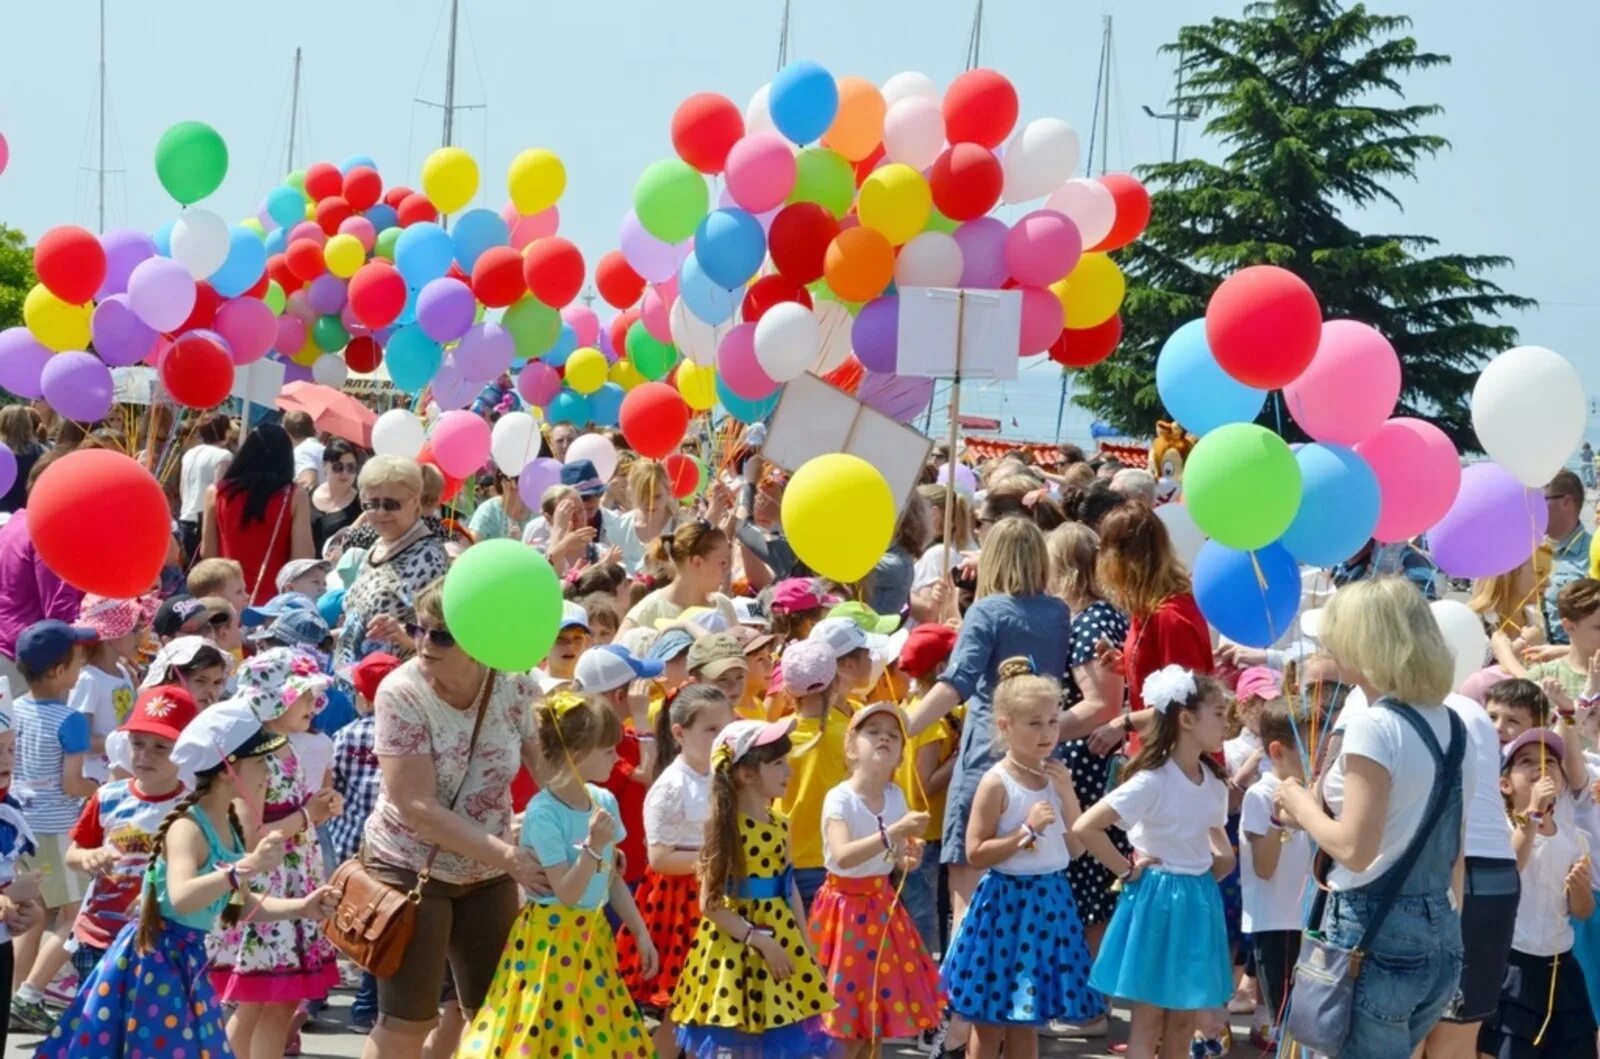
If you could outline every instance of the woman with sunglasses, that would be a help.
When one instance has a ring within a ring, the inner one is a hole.
[[[356,484],[362,453],[356,446],[343,439],[335,439],[325,446],[323,453],[324,480],[311,493],[313,542],[316,556],[321,556],[327,540],[340,530],[355,523],[361,514],[361,499]]]

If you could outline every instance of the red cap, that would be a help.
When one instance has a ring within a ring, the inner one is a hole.
[[[353,666],[350,672],[350,681],[358,693],[369,702],[373,702],[382,681],[402,663],[398,658],[390,654],[378,652],[368,655]]]
[[[146,689],[140,693],[128,718],[119,728],[126,732],[141,732],[176,741],[182,731],[198,714],[198,709],[190,693],[182,687],[168,684]]]
[[[918,625],[910,631],[900,654],[899,665],[902,672],[914,679],[923,677],[933,672],[951,656],[957,637],[956,629],[944,624],[931,623]]]

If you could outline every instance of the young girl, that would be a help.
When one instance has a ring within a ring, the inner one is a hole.
[[[106,738],[128,719],[135,702],[135,680],[130,665],[136,658],[145,611],[137,600],[107,598],[93,595],[84,597],[77,623],[95,630],[97,641],[86,648],[85,662],[67,702],[73,711],[90,716],[92,753],[84,761],[84,775],[102,784],[111,778],[110,765],[105,750]]]
[[[138,920],[127,923],[37,1054],[48,1059],[81,1059],[88,1057],[234,1055],[224,1031],[219,1004],[206,973],[206,933],[223,920],[258,922],[325,918],[337,904],[333,892],[322,887],[299,899],[255,895],[249,888],[250,879],[273,872],[284,858],[284,837],[267,830],[248,852],[234,802],[258,806],[267,790],[270,759],[287,745],[283,735],[265,730],[250,710],[235,702],[207,710],[186,726],[171,755],[181,771],[195,775],[195,787],[170,812],[157,832],[146,871]]]
[[[1216,879],[1233,868],[1225,826],[1229,798],[1221,767],[1210,757],[1221,749],[1225,732],[1225,695],[1217,682],[1174,665],[1150,674],[1142,688],[1143,701],[1157,713],[1154,731],[1128,766],[1123,783],[1082,815],[1073,830],[1090,852],[1125,883],[1093,970],[1089,984],[1098,991],[1131,1002],[1132,1016],[1128,1056],[1138,1059],[1187,1054],[1200,1012],[1226,1005],[1233,988],[1222,905]],[[1122,826],[1135,850],[1132,859],[1119,854],[1105,830]]]
[[[692,1059],[805,1059],[828,1054],[830,1047],[820,1016],[835,1007],[801,926],[800,899],[792,880],[787,819],[771,809],[771,802],[785,791],[789,778],[788,756],[793,718],[775,722],[733,721],[717,737],[712,750],[712,807],[698,868],[703,914],[674,993],[671,1019],[679,1026],[678,1043]]]
[[[222,700],[232,670],[232,659],[210,641],[198,636],[182,636],[169,641],[157,653],[141,685],[141,690],[167,684],[174,684],[189,692],[199,710],[204,710]]]
[[[616,865],[616,844],[625,836],[617,802],[610,792],[597,785],[611,774],[623,729],[615,712],[604,702],[563,689],[533,707],[540,747],[555,773],[529,803],[523,817],[520,840],[548,870],[553,895],[532,898],[514,924],[484,1004],[458,1051],[463,1056],[578,1055],[641,1059],[654,1054],[640,1018],[618,971],[614,938],[602,910],[608,903],[636,940],[643,976],[652,977],[658,957]]]
[[[863,1055],[873,1042],[917,1035],[938,1025],[943,1008],[937,971],[890,878],[891,870],[913,871],[921,860],[928,813],[909,811],[904,794],[891,780],[902,759],[906,742],[903,717],[895,704],[881,701],[859,710],[849,721],[845,754],[851,778],[831,789],[824,799],[822,818],[828,876],[812,905],[809,928],[832,995],[839,1006],[823,1016],[827,1034],[843,1042],[846,1057]]]
[[[1057,1018],[1080,1024],[1100,1016],[1104,1005],[1088,984],[1090,959],[1065,868],[1081,847],[1070,831],[1080,812],[1069,770],[1051,755],[1058,745],[1060,687],[1056,680],[1036,675],[1028,658],[1011,658],[1001,663],[994,703],[997,730],[1007,754],[980,779],[965,838],[968,863],[985,870],[939,972],[953,1012],[973,1022],[976,1059],[990,1059],[1003,1053],[1009,1059],[1034,1059],[1038,1054],[1038,1025]]]

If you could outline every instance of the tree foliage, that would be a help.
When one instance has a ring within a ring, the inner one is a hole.
[[[0,224],[0,330],[22,324],[22,310],[25,297],[37,282],[32,261],[32,251],[20,230]]]

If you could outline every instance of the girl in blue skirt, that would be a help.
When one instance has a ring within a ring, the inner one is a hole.
[[[1125,770],[1122,784],[1081,815],[1073,829],[1086,848],[1123,882],[1123,891],[1089,978],[1094,989],[1129,1002],[1133,1014],[1127,1056],[1136,1059],[1187,1055],[1200,1012],[1225,1005],[1233,991],[1228,941],[1217,880],[1231,871],[1233,859],[1225,829],[1228,801],[1222,768],[1213,755],[1221,751],[1226,729],[1224,691],[1214,680],[1171,665],[1146,678],[1143,701],[1156,712],[1155,730]],[[1124,828],[1135,853],[1131,859],[1118,852],[1105,830],[1113,826]]]

